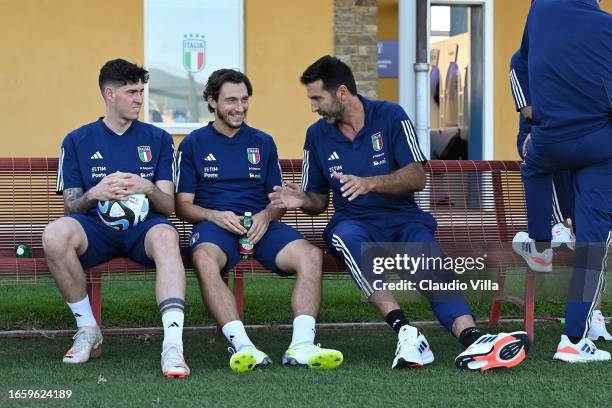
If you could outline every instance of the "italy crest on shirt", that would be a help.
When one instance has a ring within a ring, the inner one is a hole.
[[[139,157],[142,162],[150,162],[152,158],[152,155],[150,146],[139,146],[137,147],[138,155]]]
[[[371,136],[373,150],[377,152],[381,150],[382,150],[383,144],[382,135],[381,137],[381,132],[379,132]]]
[[[258,148],[247,148],[247,153],[248,161],[252,164],[258,164],[260,161],[260,153]]]

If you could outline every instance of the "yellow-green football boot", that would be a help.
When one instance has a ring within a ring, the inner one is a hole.
[[[282,364],[286,366],[297,366],[306,367],[314,369],[334,369],[343,363],[343,355],[339,350],[321,348],[320,345],[316,345],[311,343],[301,343],[287,349],[282,358]]]

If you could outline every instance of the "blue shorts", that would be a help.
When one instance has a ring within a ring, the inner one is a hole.
[[[332,220],[324,233],[324,238],[331,250],[337,255],[343,259],[349,270],[353,279],[366,298],[374,293],[377,280],[386,281],[385,276],[375,274],[371,268],[364,268],[362,264],[362,243],[378,242],[383,243],[415,243],[410,245],[417,253],[408,255],[417,256],[424,252],[426,256],[445,257],[435,238],[436,221],[431,215],[425,212],[409,216],[403,216],[382,217],[367,219],[352,219],[348,218]],[[472,314],[460,291],[437,292],[433,291],[421,292],[428,299],[434,313],[443,326],[451,331],[453,322],[457,317]],[[413,280],[428,280],[442,282],[450,281],[455,277],[440,271],[424,271],[420,270],[414,275]]]
[[[155,266],[154,261],[146,254],[144,241],[147,232],[154,226],[160,224],[166,224],[176,228],[168,219],[158,214],[150,214],[148,218],[142,223],[125,231],[118,231],[104,224],[97,215],[72,214],[67,216],[76,220],[81,225],[84,230],[88,240],[88,245],[86,250],[79,258],[83,268],[87,269],[109,260],[117,256],[126,256],[138,263],[148,266]]]
[[[264,235],[255,246],[254,251],[254,258],[260,262],[270,270],[281,276],[286,276],[290,274],[277,268],[275,260],[278,253],[288,244],[296,240],[304,239],[300,233],[291,227],[279,221],[272,221],[269,225],[268,229]],[[239,262],[240,258],[238,242],[240,237],[237,235],[224,229],[209,221],[204,221],[194,225],[190,241],[190,252],[192,253],[198,245],[205,243],[212,243],[219,247],[227,256],[227,261],[221,273],[225,273]]]

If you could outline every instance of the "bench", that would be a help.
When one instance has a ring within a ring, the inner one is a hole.
[[[499,289],[494,296],[489,325],[496,326],[499,321],[502,302],[511,302],[522,308],[526,331],[533,337],[535,280],[535,274],[526,268],[522,259],[512,253],[510,243],[515,232],[526,229],[526,220],[523,189],[520,179],[519,163],[512,161],[431,161],[426,165],[427,188],[414,196],[421,208],[432,213],[438,221],[437,237],[443,249],[449,256],[467,249],[487,254],[487,268],[497,268]],[[57,158],[0,158],[0,284],[23,284],[49,282],[49,273],[42,249],[41,236],[46,225],[63,214],[63,198],[55,193]],[[96,318],[101,324],[101,284],[104,279],[152,279],[155,271],[125,258],[116,258],[88,270],[88,292]],[[321,234],[333,212],[331,204],[328,210],[314,218],[297,211],[288,211],[282,221],[296,228],[313,244],[326,250]],[[265,272],[264,267],[255,260],[242,261],[231,271],[234,277],[234,289],[241,315],[243,307],[243,280],[245,275]],[[512,267],[512,273],[526,274],[524,299],[504,294],[505,278]],[[347,271],[339,259],[326,254],[324,258],[324,277],[348,277]],[[281,160],[281,167],[285,180],[299,183],[301,176],[301,160]],[[182,251],[186,256],[191,225],[172,217],[178,229]],[[15,258],[15,246],[21,243],[27,244],[32,250],[33,258]],[[186,268],[191,268],[188,258],[184,256]]]

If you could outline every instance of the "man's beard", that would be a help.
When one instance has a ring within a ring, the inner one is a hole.
[[[323,116],[327,123],[334,125],[337,125],[342,119],[344,115],[344,106],[336,99],[334,99],[331,107],[328,112],[324,112]]]
[[[243,115],[243,120],[239,125],[235,125],[229,122],[228,117],[228,115],[226,115],[221,112],[217,112],[217,115],[220,121],[221,121],[228,127],[232,129],[239,129],[242,125],[243,124],[245,119],[246,119],[246,111]]]

